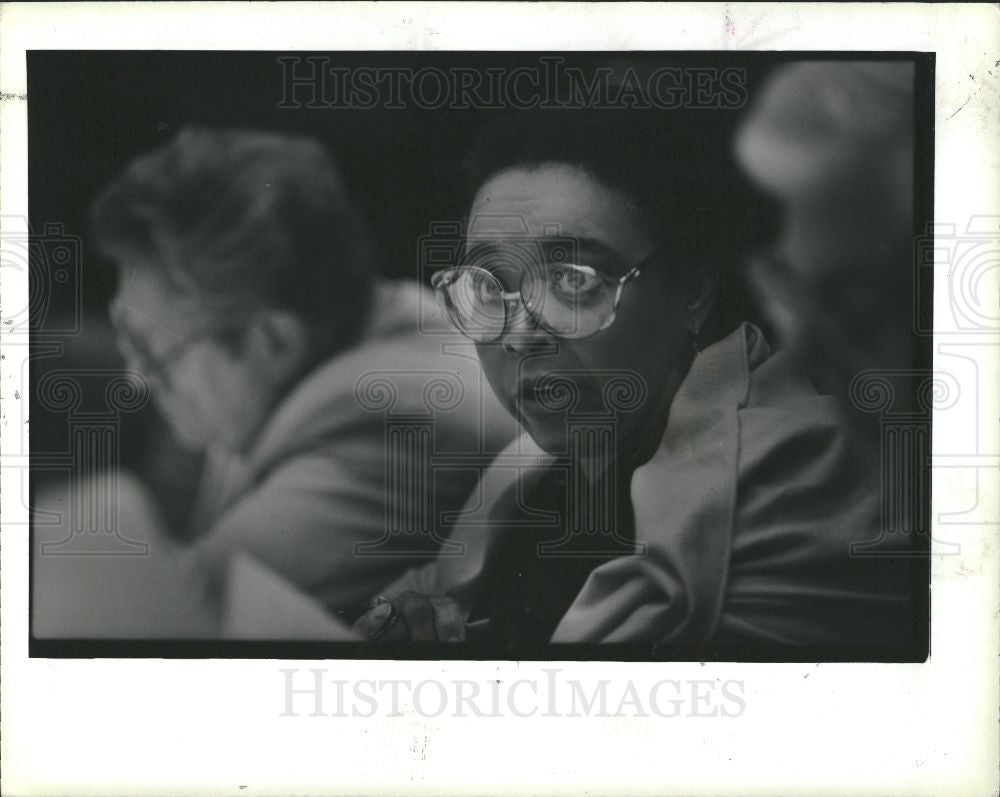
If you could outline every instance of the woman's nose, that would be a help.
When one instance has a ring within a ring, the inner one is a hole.
[[[116,335],[115,342],[115,350],[121,358],[122,365],[126,371],[140,371],[141,362],[133,349],[121,335]]]
[[[502,349],[509,354],[520,354],[533,353],[542,348],[549,348],[553,342],[552,336],[540,326],[527,310],[522,303],[518,302],[510,311],[504,333],[501,339]]]

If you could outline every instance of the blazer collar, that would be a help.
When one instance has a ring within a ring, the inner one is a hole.
[[[693,362],[672,403],[667,426],[656,453],[632,475],[632,493],[639,543],[662,536],[662,524],[681,510],[695,512],[705,509],[720,525],[715,535],[706,535],[681,555],[691,560],[690,571],[702,579],[698,594],[711,596],[708,600],[696,601],[697,627],[710,627],[721,603],[721,594],[726,572],[718,568],[718,556],[727,555],[736,490],[736,463],[738,451],[737,410],[747,402],[750,371],[767,358],[769,350],[759,329],[746,323],[730,335],[702,351]],[[523,436],[496,459],[453,532],[452,539],[463,544],[463,556],[439,561],[440,586],[468,610],[476,598],[493,551],[517,523],[518,511],[533,484],[555,460]],[[587,625],[587,607],[580,605],[580,619]],[[695,470],[708,478],[692,478]]]

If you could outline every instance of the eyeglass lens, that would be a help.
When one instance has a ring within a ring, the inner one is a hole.
[[[508,292],[496,274],[478,266],[464,266],[439,275],[435,281],[445,309],[451,320],[468,336],[480,342],[494,341],[503,334],[511,299],[518,296],[534,319],[550,332],[565,338],[584,338],[603,328],[614,311],[618,282],[589,267],[564,263],[536,265],[523,270],[515,292]]]

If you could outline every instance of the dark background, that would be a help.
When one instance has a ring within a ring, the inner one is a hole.
[[[419,241],[436,221],[461,219],[468,198],[460,162],[485,120],[500,110],[407,107],[399,109],[281,108],[286,86],[281,56],[318,57],[337,67],[407,67],[540,68],[539,53],[352,53],[35,51],[28,53],[29,199],[30,222],[41,254],[32,270],[33,295],[42,299],[32,312],[31,447],[33,457],[68,450],[66,414],[38,402],[38,381],[53,370],[122,367],[105,313],[116,284],[115,269],[97,259],[86,235],[90,202],[137,154],[164,144],[186,125],[231,126],[307,135],[321,141],[333,155],[372,233],[380,272],[392,278],[419,276]],[[167,521],[182,528],[198,463],[175,449],[151,407],[121,418],[120,463],[150,483],[172,515]],[[764,54],[559,53],[566,63],[590,76],[596,68],[634,66],[637,72],[660,67],[734,67],[744,70],[748,97],[783,57]],[[736,110],[700,109],[690,117],[698,138],[714,135],[724,148],[750,103]],[[54,280],[49,230],[79,241],[77,267],[66,281]],[[733,285],[722,299],[733,303],[732,316],[751,316],[745,291]],[[65,477],[64,472],[35,464],[32,489]],[[99,411],[104,392],[96,385],[84,395],[84,410]],[[147,456],[152,448],[171,452],[161,460]],[[308,89],[299,89],[298,99],[308,98]],[[307,65],[298,63],[296,73],[306,72]]]
[[[323,142],[336,157],[351,191],[368,218],[381,254],[381,270],[390,276],[413,276],[417,241],[434,220],[460,217],[465,192],[459,163],[481,125],[494,110],[407,107],[402,109],[279,108],[285,84],[279,53],[160,52],[29,52],[30,215],[35,230],[47,222],[62,223],[67,234],[85,236],[88,203],[136,154],[170,140],[185,124],[246,127],[309,135]],[[745,70],[750,96],[777,61],[769,54],[687,54],[666,58],[661,54],[560,53],[568,65],[588,71],[600,66],[734,66]],[[343,67],[375,66],[494,67],[539,66],[538,53],[316,53]],[[94,264],[85,245],[83,253],[83,310],[99,311],[113,292],[112,275]],[[703,124],[703,134],[727,139],[745,111],[703,109],[692,118],[692,124]]]
[[[36,246],[50,246],[51,233],[80,243],[69,279],[59,282],[54,261],[47,255],[33,259],[31,274],[32,315],[31,418],[32,492],[67,473],[45,465],[46,455],[59,457],[70,449],[66,415],[38,402],[38,381],[53,370],[121,367],[105,311],[115,289],[115,271],[95,258],[87,238],[86,220],[91,199],[139,153],[167,142],[185,125],[234,126],[308,135],[322,141],[333,154],[372,231],[383,275],[410,278],[419,274],[418,242],[435,221],[461,219],[467,198],[459,162],[481,126],[497,110],[420,108],[361,110],[279,107],[285,87],[279,52],[28,52],[29,215]],[[700,110],[689,115],[694,134],[728,142],[759,88],[775,67],[786,61],[907,58],[915,54],[824,53],[559,53],[567,65],[589,71],[602,66],[743,68],[750,102],[739,110]],[[121,466],[146,479],[169,511],[167,521],[182,529],[192,484],[198,473],[197,459],[175,449],[151,407],[122,417],[117,448]],[[295,53],[285,55],[321,56],[342,67],[538,67],[540,53]],[[931,219],[933,174],[933,56],[917,57],[915,234]],[[154,653],[170,657],[334,655],[357,658],[359,651],[243,645],[224,649],[169,643]],[[649,659],[649,651],[573,650],[571,658]],[[919,308],[925,329],[931,317],[930,282],[924,281],[925,296],[900,295],[900,307]],[[930,368],[930,337],[913,336],[913,367]],[[803,651],[801,661],[853,659],[852,650]],[[43,655],[102,655],[112,651],[99,647],[50,648]],[[884,660],[920,660],[924,654],[894,651],[885,653]],[[102,389],[83,396],[84,410],[104,399]],[[729,286],[729,302],[747,301],[739,283]],[[739,309],[767,330],[767,323],[749,305]],[[773,228],[761,230],[762,241],[779,235],[776,207]],[[926,602],[926,580],[915,586],[915,596]],[[119,655],[129,646],[110,642]],[[167,453],[150,459],[150,449]]]

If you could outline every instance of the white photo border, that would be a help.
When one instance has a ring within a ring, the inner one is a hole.
[[[4,786],[6,794],[461,794],[740,794],[996,794],[998,780],[998,504],[1000,340],[996,323],[970,331],[956,322],[948,272],[935,273],[934,368],[948,370],[958,357],[973,366],[957,376],[965,389],[977,390],[979,415],[934,412],[934,538],[961,542],[960,554],[932,557],[932,655],[923,664],[804,664],[517,662],[29,659],[28,654],[27,477],[26,340],[10,339],[1,325],[0,387],[3,539],[0,587]],[[27,216],[27,102],[25,52],[34,49],[221,50],[806,50],[935,52],[935,220],[962,232],[982,222],[999,238],[1000,10],[994,5],[935,4],[355,3],[191,3],[22,3],[0,5],[0,238],[19,232]],[[741,682],[738,716],[549,716],[544,710],[480,717],[405,710],[364,716],[286,716],[287,669],[325,669],[325,679],[442,681],[544,682],[553,667],[591,689],[601,681],[635,683],[640,694],[661,680]],[[0,270],[0,317],[28,304],[27,273]],[[983,276],[982,295],[1000,295],[996,266]]]

